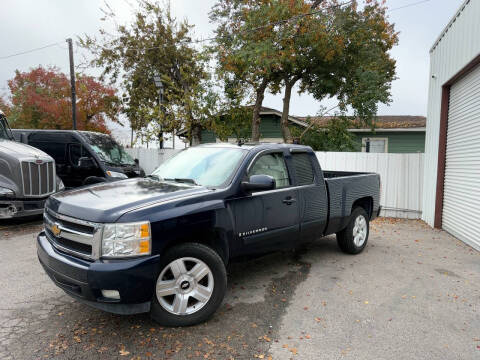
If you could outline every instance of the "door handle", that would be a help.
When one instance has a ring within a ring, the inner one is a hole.
[[[289,197],[285,198],[282,202],[285,204],[290,205],[294,203],[295,201],[296,203],[296,199],[291,197]]]

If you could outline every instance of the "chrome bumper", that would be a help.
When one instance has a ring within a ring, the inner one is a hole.
[[[38,200],[30,200],[26,201],[20,200],[0,200],[0,219],[8,219],[28,216],[39,215],[43,213],[46,199],[40,199]]]

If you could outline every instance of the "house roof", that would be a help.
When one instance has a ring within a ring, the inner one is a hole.
[[[262,106],[260,111],[260,115],[272,114],[277,115],[280,117],[282,116],[282,112],[275,109]],[[304,120],[306,120],[306,118],[299,117],[290,115],[288,118],[289,120],[290,121],[297,124],[305,127],[308,126],[308,122]]]
[[[426,127],[426,117],[422,116],[399,115],[377,116],[374,121],[376,131],[384,130],[388,132],[397,131],[425,131]],[[297,124],[303,127],[307,127],[312,120],[320,127],[327,127],[328,121],[335,118],[331,116],[311,116],[304,117],[300,116],[289,116],[289,121]],[[349,130],[351,132],[371,132],[371,127],[362,123],[357,119]],[[260,111],[260,115],[265,115],[272,114],[281,117],[283,112],[275,109],[262,106]],[[177,135],[182,136],[186,135],[186,129],[184,128],[177,133]]]
[[[280,117],[282,116],[282,112],[275,109],[262,106],[260,111],[260,115],[267,115],[271,114],[276,115]],[[290,122],[292,122],[304,127],[308,127],[308,123],[298,117],[294,116],[289,116],[288,118]],[[178,137],[179,136],[183,136],[186,134],[187,130],[185,127],[177,132]],[[253,108],[253,104],[246,107]]]
[[[394,129],[400,129],[425,130],[426,124],[426,117],[422,116],[416,116],[402,115],[400,116],[377,116],[374,121],[376,130],[385,129],[393,130]],[[314,121],[319,127],[326,127],[329,121],[335,117],[327,116],[322,117],[296,117],[300,120],[307,123],[310,121]],[[358,120],[354,121],[355,125],[350,129],[352,132],[359,131],[369,131],[371,130],[370,126],[363,124]]]

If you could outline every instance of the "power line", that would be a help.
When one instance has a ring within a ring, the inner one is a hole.
[[[28,50],[13,54],[5,56],[0,57],[0,60],[11,58],[17,56],[26,54],[41,50],[55,46],[60,45],[60,42],[56,42],[56,43],[49,44],[44,46]]]
[[[351,4],[355,1],[353,0],[335,5],[306,13],[301,14],[293,16],[289,18],[280,20],[275,22],[271,22],[254,28],[243,31],[243,33],[248,33],[257,31],[261,29],[282,24],[287,23],[291,21],[300,19],[304,17],[311,16],[322,12],[329,9],[340,7]],[[217,37],[212,37],[196,40],[180,41],[180,43],[200,43],[217,40]],[[163,46],[154,46],[156,47],[138,48],[123,48],[126,50],[150,50],[163,48]]]
[[[281,20],[274,22],[268,23],[264,25],[247,30],[246,33],[257,31],[264,28],[278,25],[303,18],[304,17],[310,16],[314,15],[331,8],[340,7],[346,5],[352,4],[354,0],[346,2],[329,7],[318,10],[302,14],[297,15],[290,18]],[[8,59],[14,57],[27,54],[49,48],[55,46],[65,49],[60,45],[64,42],[58,42],[50,44],[44,46],[0,57],[0,60]],[[415,6],[431,1],[432,0],[423,0],[388,10],[387,12],[395,11]],[[208,38],[194,40],[183,41],[181,42],[191,43],[195,44],[200,43],[213,41],[217,39],[217,37],[212,37]],[[139,48],[125,48],[125,50],[151,50],[163,48],[163,46],[155,46],[157,47]]]
[[[406,8],[411,7],[422,4],[423,3],[429,2],[431,0],[421,0],[423,1],[418,1],[414,3],[406,4],[406,5],[391,9],[388,10],[388,12],[390,12]]]

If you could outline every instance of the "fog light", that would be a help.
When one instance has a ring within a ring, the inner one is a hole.
[[[118,291],[116,290],[101,290],[102,296],[105,298],[118,300],[120,299],[120,295]]]

